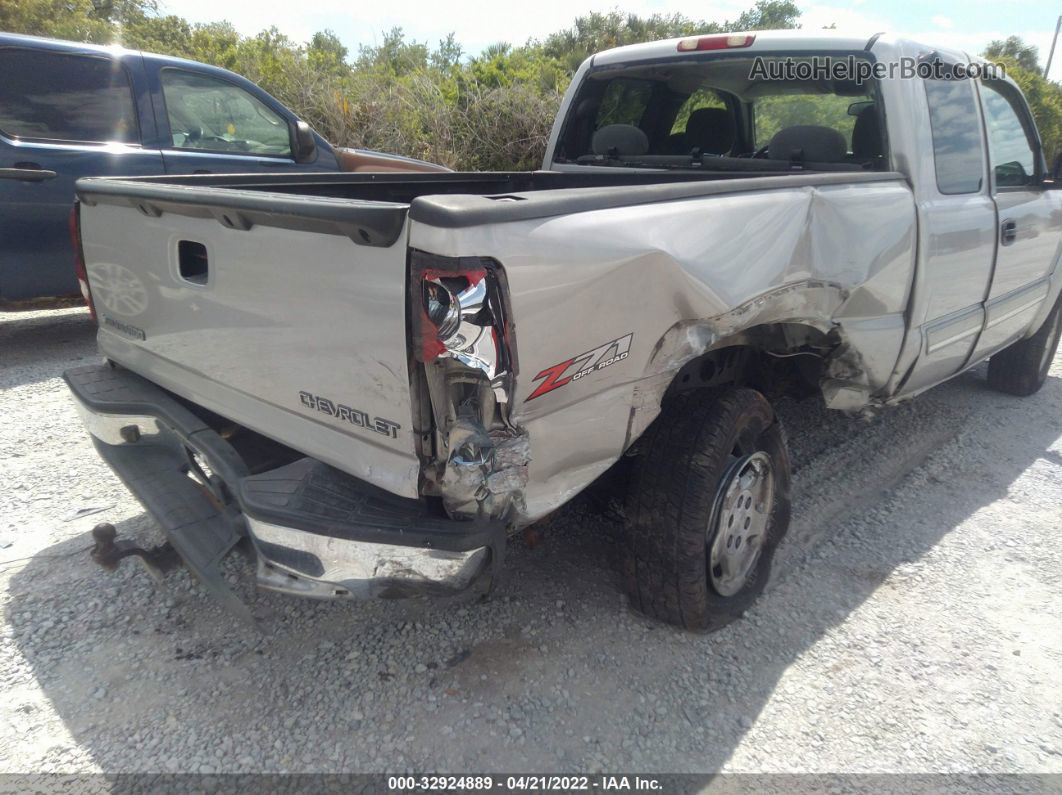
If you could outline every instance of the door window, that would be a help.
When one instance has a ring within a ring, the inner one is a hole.
[[[983,175],[983,151],[980,124],[971,80],[926,79],[924,83],[928,104],[933,145],[936,180],[940,193],[949,195],[975,193],[981,190]]]
[[[0,48],[0,132],[9,137],[42,141],[139,143],[139,130],[129,77],[121,63],[113,58],[64,54],[18,48]]]
[[[173,69],[164,69],[161,79],[171,134],[173,148],[236,154],[248,154],[260,156],[291,157],[289,128],[286,120],[244,89],[220,79]]]
[[[993,170],[997,187],[1025,186],[1037,181],[1037,150],[1026,122],[1024,108],[1019,105],[1020,99],[1009,85],[995,81],[986,81],[981,84],[986,127],[988,134],[990,160]]]

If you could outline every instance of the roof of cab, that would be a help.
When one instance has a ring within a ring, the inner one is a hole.
[[[117,44],[111,45],[93,44],[4,32],[0,31],[0,46],[9,46],[24,47],[55,52],[80,53],[92,53],[114,57],[139,56],[166,63],[192,65],[228,72],[228,70],[179,57],[129,49]]]
[[[18,46],[55,51],[62,51],[83,53],[88,52],[111,55],[136,54],[136,52],[117,45],[100,45],[19,34],[0,32],[0,46]]]
[[[147,60],[161,65],[182,66],[195,66],[197,71],[215,74],[233,82],[244,83],[254,85],[252,81],[238,74],[217,66],[179,57],[129,49],[118,45],[103,45],[0,32],[0,47],[23,47],[54,52],[74,54],[93,54],[119,58],[132,57],[142,57]]]

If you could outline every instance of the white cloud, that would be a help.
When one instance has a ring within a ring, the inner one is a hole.
[[[852,8],[824,5],[802,6],[802,13],[799,19],[802,28],[810,32],[836,25],[837,30],[851,33],[872,35],[874,33],[890,29],[894,26],[886,19],[874,13],[868,13]]]
[[[949,17],[938,15],[931,17],[931,23],[939,28],[947,30],[953,28],[954,24],[952,20]]]

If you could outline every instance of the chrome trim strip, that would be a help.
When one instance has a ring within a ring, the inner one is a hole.
[[[930,343],[927,349],[927,353],[933,353],[945,347],[975,335],[980,331],[979,325],[963,331],[939,341]]]
[[[987,305],[988,319],[985,328],[989,329],[1025,312],[1039,307],[1048,296],[1048,283],[1046,279],[996,299]],[[1031,293],[1035,295],[1031,298],[1010,309],[1006,309],[1007,305],[1025,299]],[[995,312],[1002,312],[997,316],[993,316]]]
[[[982,307],[978,305],[961,311],[942,321],[938,321],[932,326],[926,329],[926,354],[932,354],[955,343],[976,335],[981,331],[984,315]],[[943,334],[949,335],[942,338],[936,338]],[[960,328],[956,331],[952,331],[956,327]]]

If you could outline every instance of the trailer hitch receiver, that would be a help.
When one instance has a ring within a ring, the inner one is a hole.
[[[118,539],[115,527],[108,523],[102,523],[95,526],[91,532],[94,543],[90,553],[93,561],[105,569],[115,571],[123,558],[130,557],[137,557],[146,569],[156,580],[161,581],[165,574],[180,564],[180,559],[175,550],[168,542],[145,550],[130,539]]]

